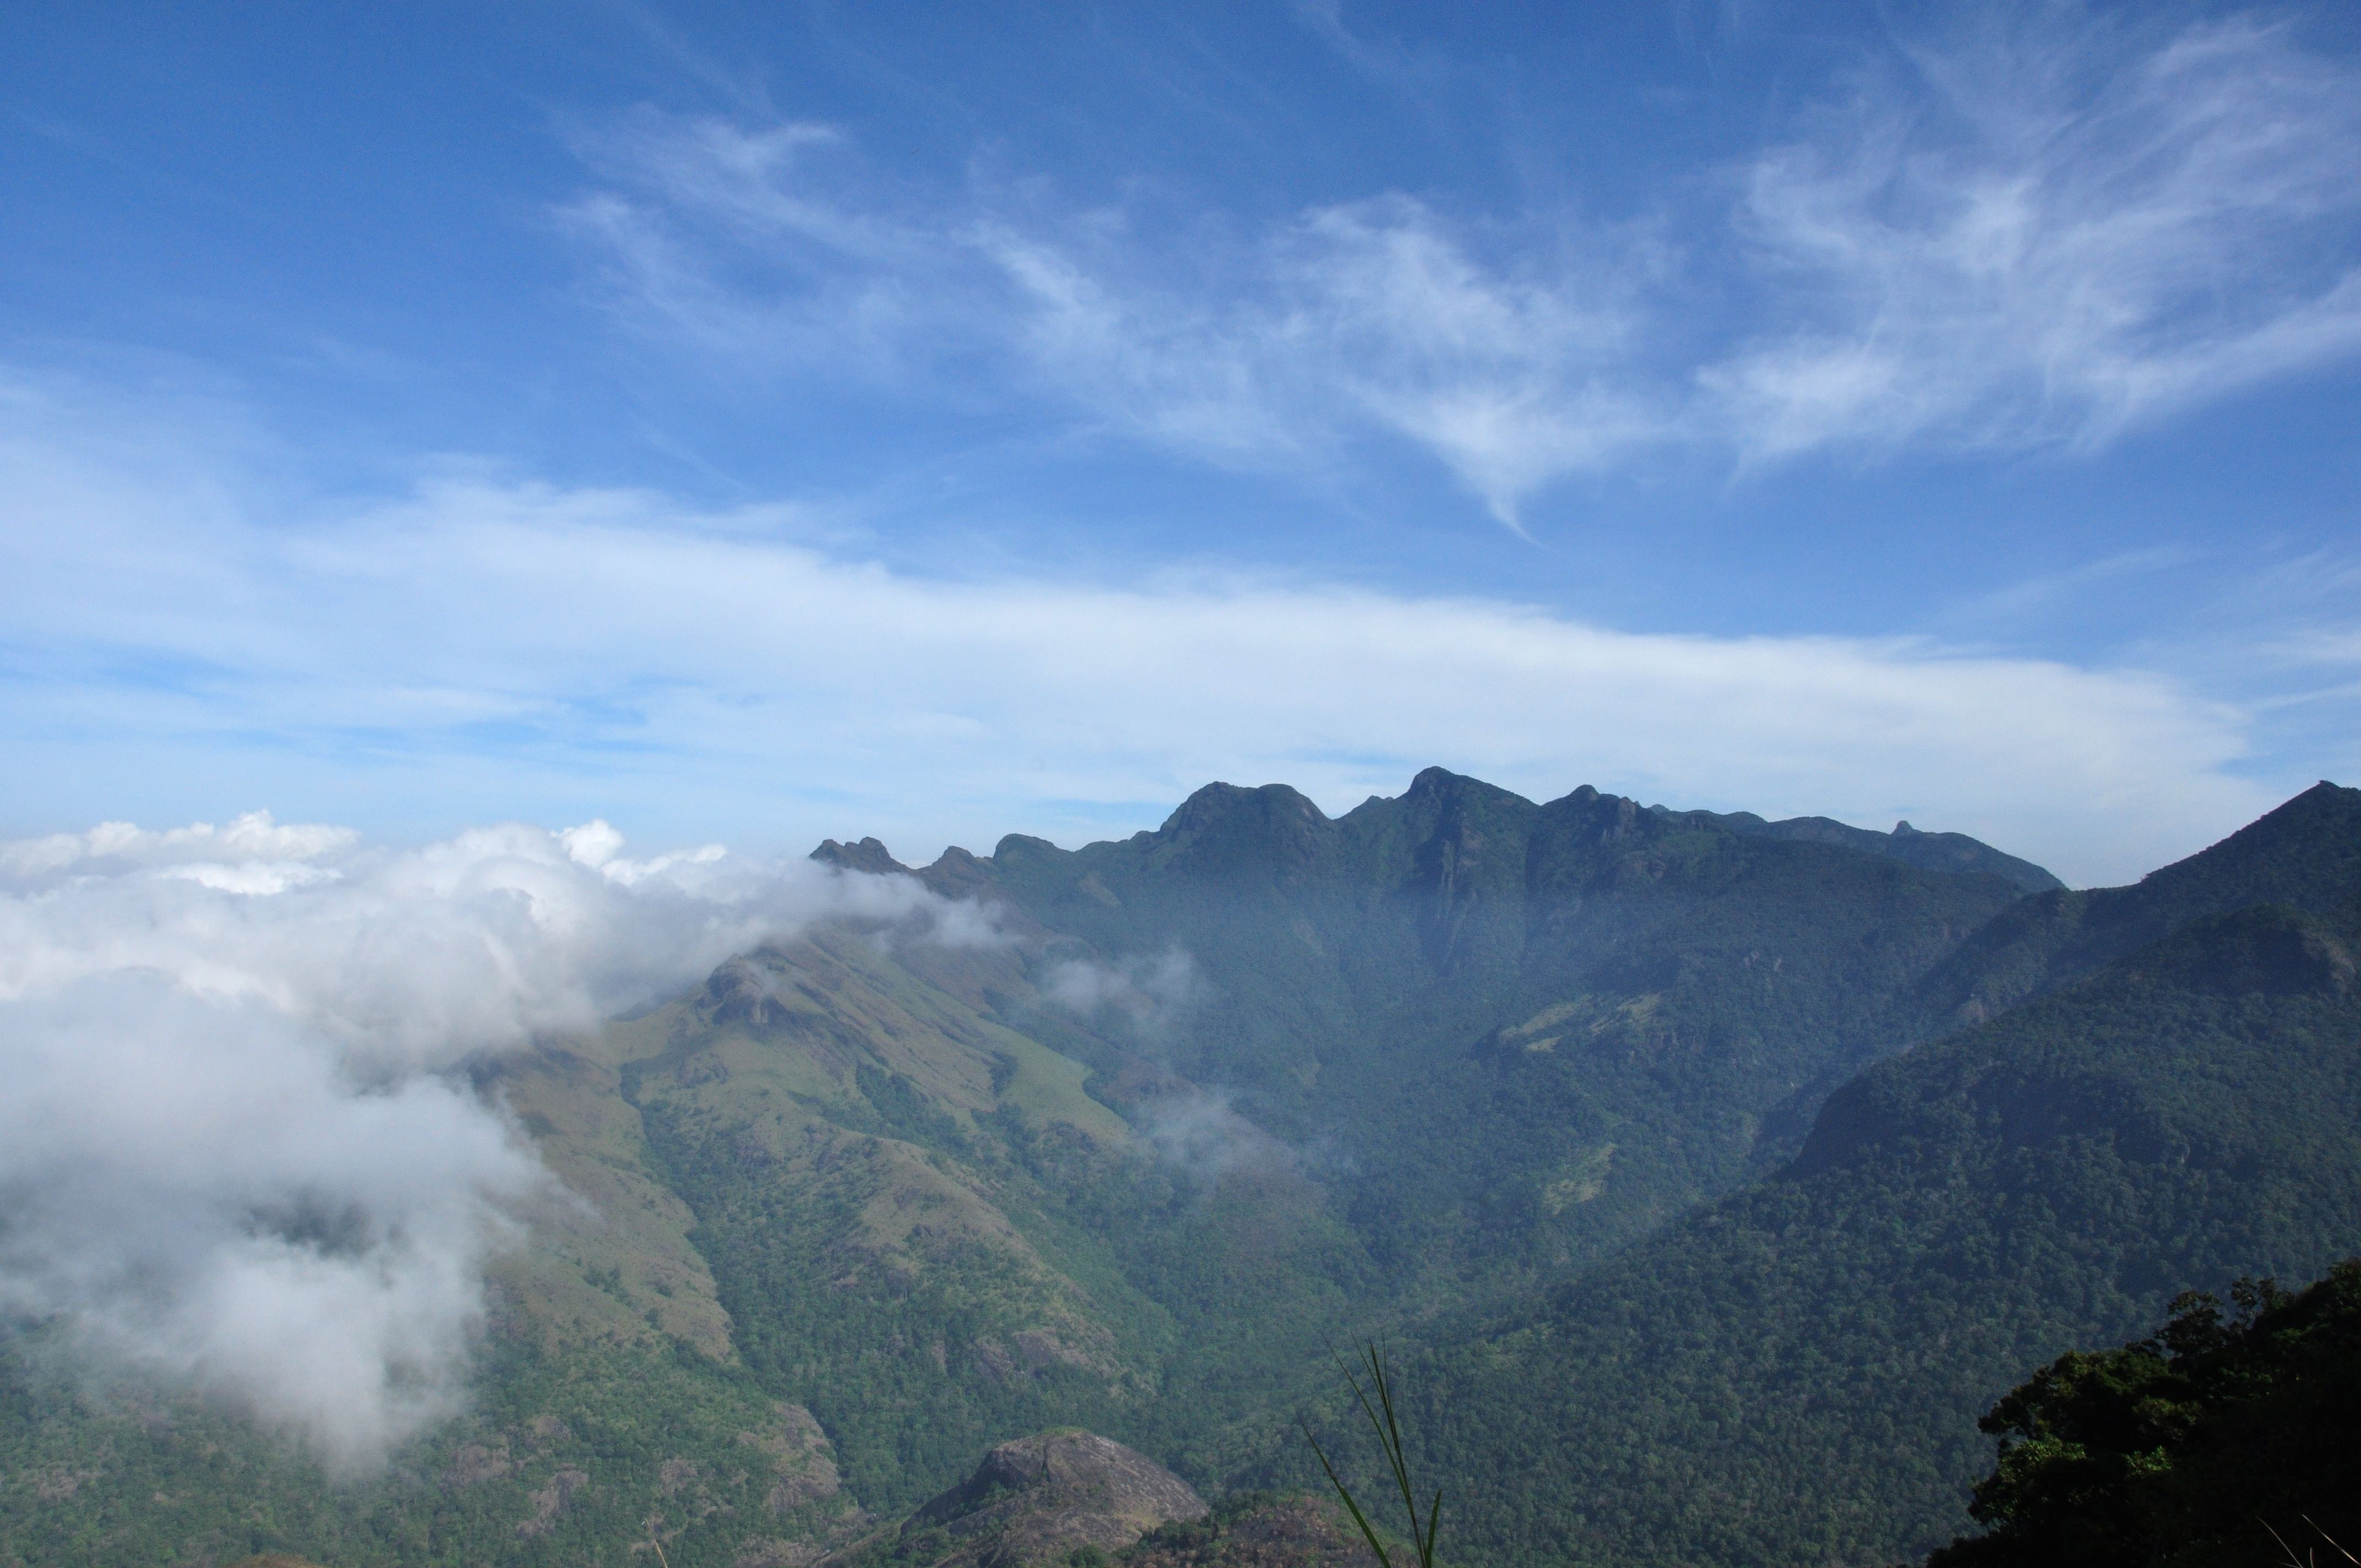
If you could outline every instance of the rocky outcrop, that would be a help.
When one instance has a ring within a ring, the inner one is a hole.
[[[786,1513],[813,1502],[839,1496],[841,1484],[831,1444],[817,1420],[801,1405],[781,1404],[775,1408],[776,1422],[762,1431],[739,1432],[738,1442],[765,1455],[776,1477],[767,1495],[766,1504],[774,1513]]]
[[[947,1568],[1046,1568],[1086,1546],[1109,1554],[1130,1546],[1158,1526],[1203,1519],[1211,1510],[1195,1491],[1169,1470],[1122,1444],[1084,1431],[1049,1431],[993,1447],[970,1479],[930,1500],[901,1526],[901,1541],[915,1545],[931,1532],[940,1532],[943,1551],[926,1559]]]
[[[1309,1496],[1232,1498],[1206,1520],[1167,1526],[1150,1533],[1123,1557],[1123,1568],[1377,1568],[1377,1561],[1348,1518],[1334,1500]],[[1415,1552],[1400,1546],[1395,1562],[1415,1561]]]

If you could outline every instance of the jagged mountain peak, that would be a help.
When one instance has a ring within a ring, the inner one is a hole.
[[[1421,769],[1399,796],[1375,795],[1334,819],[1302,792],[1284,783],[1248,787],[1217,780],[1192,791],[1157,828],[1071,850],[1030,834],[1007,834],[985,861],[954,847],[923,871],[903,865],[873,837],[848,844],[830,839],[811,853],[813,859],[862,872],[914,874],[948,897],[994,894],[1004,873],[1050,870],[1077,855],[1099,861],[1130,850],[1158,867],[1216,876],[1260,868],[1292,882],[1360,844],[1391,841],[1420,860],[1411,883],[1422,885],[1440,874],[1436,857],[1463,858],[1497,840],[1501,850],[1538,835],[1560,844],[1584,845],[1621,855],[1677,828],[1719,829],[1741,837],[1828,845],[1879,856],[1931,871],[1993,876],[2033,894],[2063,887],[2048,871],[1960,833],[1923,831],[1904,820],[1883,834],[1817,816],[1772,821],[1750,812],[1677,811],[1584,784],[1543,805],[1488,782],[1436,765]],[[1496,874],[1506,874],[1514,857],[1494,854]],[[2323,784],[2330,801],[2356,793]],[[1094,874],[1079,869],[1060,876]]]
[[[991,859],[995,865],[1004,865],[1011,861],[1038,856],[1061,857],[1071,853],[1049,840],[1032,835],[1011,833],[1003,837],[994,847]]]
[[[1444,835],[1459,835],[1471,822],[1492,818],[1527,824],[1541,808],[1521,795],[1485,781],[1432,766],[1417,774],[1409,789],[1391,805],[1423,830]]]
[[[1215,781],[1197,789],[1175,809],[1153,836],[1162,838],[1194,836],[1222,828],[1243,818],[1262,823],[1302,823],[1324,827],[1329,819],[1312,800],[1289,784],[1276,783],[1249,788]]]
[[[1153,832],[1134,837],[1151,861],[1181,871],[1204,874],[1223,874],[1241,870],[1262,869],[1285,876],[1298,875],[1325,854],[1334,836],[1334,825],[1310,798],[1288,784],[1273,784],[1249,788],[1217,782],[1196,790]]]
[[[1544,817],[1562,831],[1568,827],[1595,842],[1604,842],[1657,828],[1661,808],[1643,807],[1636,799],[1604,792],[1587,784],[1540,807]]]
[[[809,854],[809,859],[840,868],[873,874],[912,874],[913,869],[896,861],[884,844],[874,837],[864,837],[856,843],[849,845],[833,839],[826,839]]]
[[[1522,802],[1522,798],[1510,792],[1469,775],[1459,774],[1440,766],[1430,766],[1417,773],[1401,799],[1406,802],[1436,799],[1449,801],[1464,798],[1472,793]]]

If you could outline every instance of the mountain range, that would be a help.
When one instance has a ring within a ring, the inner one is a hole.
[[[1376,1335],[1399,1347],[1419,1464],[1448,1491],[1447,1554],[1466,1563],[1894,1561],[1949,1541],[1992,1453],[1976,1416],[2060,1350],[2137,1332],[2180,1291],[2262,1272],[2307,1278],[2361,1246],[2361,793],[2323,784],[2218,845],[2126,888],[2070,892],[2041,869],[1960,835],[1672,810],[1583,789],[1545,805],[1434,768],[1334,819],[1287,786],[1202,788],[1155,831],[1070,850],[1023,836],[905,868],[876,839],[823,843],[814,855],[851,876],[906,876],[977,910],[960,939],[843,921],[731,958],[695,989],[598,1029],[473,1065],[579,1202],[553,1203],[500,1273],[473,1409],[364,1484],[333,1482],[277,1440],[192,1398],[64,1379],[39,1324],[0,1342],[0,1563],[214,1562],[283,1548],[331,1563],[636,1563],[800,1568],[923,1508],[1013,1438],[1085,1428],[1162,1463],[1212,1500],[1312,1484],[1298,1416],[1357,1456],[1329,1349]]]

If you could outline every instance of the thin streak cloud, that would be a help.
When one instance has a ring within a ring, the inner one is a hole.
[[[1730,170],[1727,205],[1666,192],[1657,209],[1619,225],[1540,210],[1484,221],[1395,191],[1315,208],[1254,233],[1203,214],[1183,232],[1126,206],[1061,210],[1041,183],[972,184],[950,196],[880,195],[851,143],[829,126],[640,118],[596,153],[609,181],[568,210],[616,310],[700,350],[783,367],[861,375],[928,398],[1045,398],[1083,422],[1232,466],[1315,474],[1374,438],[1424,451],[1511,528],[1524,501],[1559,481],[1700,450],[1742,468],[1818,450],[2090,450],[2195,406],[2361,353],[2360,82],[2347,65],[2307,53],[2288,27],[2238,17],[2162,35],[2042,11],[1932,40],[1908,38]]]
[[[1807,305],[1731,359],[1700,371],[1741,452],[1758,460],[1836,443],[1928,443],[1955,447],[2087,446],[2248,385],[2348,357],[2361,345],[2361,280],[2354,247],[2361,203],[2349,173],[2361,154],[2361,85],[2346,69],[2304,55],[2285,28],[2241,18],[2193,27],[2158,47],[2127,52],[2097,23],[2069,32],[1994,27],[1949,51],[1914,51],[1919,93],[1882,84],[1816,115],[1812,135],[1768,152],[1752,168],[1739,221],[1761,272],[1789,280]]]

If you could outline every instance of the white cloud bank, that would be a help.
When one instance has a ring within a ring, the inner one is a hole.
[[[359,1469],[459,1405],[489,1256],[522,1237],[516,1212],[550,1180],[510,1123],[452,1072],[467,1056],[591,1025],[619,1006],[692,980],[724,957],[832,911],[930,921],[938,905],[912,883],[732,859],[713,849],[632,861],[603,821],[559,834],[518,825],[477,830],[416,850],[379,850],[344,828],[280,825],[259,813],[228,824],[147,832],[126,824],[0,844],[0,1311],[60,1324],[77,1352],[101,1366],[210,1392],[303,1437],[332,1467]]]
[[[1339,811],[1436,762],[1543,798],[1587,783],[1668,803],[1960,829],[2045,861],[2071,880],[2123,880],[2202,845],[2274,803],[2271,789],[2238,777],[2246,718],[2157,674],[1960,652],[1927,641],[1629,634],[1513,603],[1244,579],[927,578],[778,539],[779,513],[709,514],[650,495],[442,477],[393,502],[306,505],[211,466],[114,409],[92,417],[111,444],[79,443],[71,410],[19,389],[17,441],[0,438],[0,596],[12,678],[0,684],[0,724],[11,737],[20,823],[319,800],[313,813],[443,833],[469,817],[612,816],[675,839],[717,833],[771,850],[873,830],[909,856],[957,837],[983,850],[1009,829],[1066,837],[1146,826],[1205,781],[1290,782]]]
[[[848,139],[825,126],[640,118],[591,151],[607,182],[568,210],[619,311],[702,352],[998,400],[1014,386],[1064,401],[1092,422],[1231,466],[1301,468],[1335,462],[1355,437],[1385,433],[1427,452],[1512,527],[1521,500],[1558,479],[1677,450],[1761,462],[1815,448],[1994,450],[2088,445],[2246,386],[2352,357],[2361,333],[2361,82],[2350,64],[2306,52],[2290,27],[2235,17],[2162,33],[2046,8],[1978,13],[1965,31],[1910,40],[1799,115],[1702,200],[1682,192],[1623,225],[1539,211],[1477,223],[1397,192],[1315,208],[1257,234],[1205,215],[1180,225],[1124,207],[1061,210],[1038,183],[980,184],[934,204],[867,176]]]

